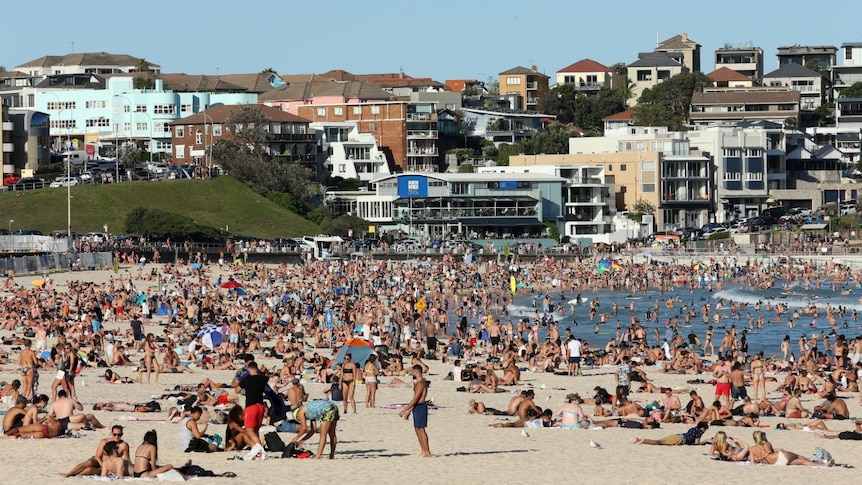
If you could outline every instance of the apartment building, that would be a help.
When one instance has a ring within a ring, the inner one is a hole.
[[[612,75],[612,70],[608,67],[590,59],[583,59],[559,70],[556,74],[556,85],[571,85],[577,92],[589,95],[597,95],[600,90],[605,87],[611,87]]]
[[[833,98],[839,98],[841,90],[858,82],[862,82],[862,42],[842,43],[841,50],[841,64],[832,66],[831,73],[831,80],[834,91]]]
[[[778,67],[791,63],[806,66],[809,62],[816,61],[824,70],[828,70],[836,65],[836,58],[837,48],[834,46],[809,46],[793,45],[791,46],[780,46],[777,53]]]
[[[241,107],[238,105],[218,105],[168,124],[172,134],[173,162],[177,164],[189,163],[200,166],[219,161],[207,158],[207,151],[220,140],[230,140],[234,138],[232,131],[226,125],[231,113]],[[264,128],[268,133],[265,150],[278,161],[302,164],[312,169],[317,177],[322,173],[318,165],[317,148],[317,140],[314,130],[310,129],[308,120],[276,108],[257,104],[252,105],[271,120]]]
[[[499,73],[499,93],[502,95],[518,97],[518,101],[514,108],[529,111],[537,111],[541,110],[541,105],[549,90],[549,77],[537,71],[537,67],[527,68],[519,66]]]
[[[795,63],[788,63],[763,76],[763,86],[771,88],[786,88],[800,94],[800,110],[813,110],[819,107],[828,100],[829,91],[827,78],[817,72]]]
[[[29,75],[43,78],[53,75],[76,74],[110,74],[140,72],[144,71],[156,75],[160,74],[160,66],[140,58],[124,54],[114,54],[103,52],[92,52],[88,53],[72,53],[61,56],[55,55],[43,56],[14,67],[14,71],[19,71]]]
[[[629,64],[627,68],[628,78],[634,85],[632,92],[633,96],[628,102],[630,107],[636,105],[640,97],[646,89],[654,87],[666,79],[681,73],[691,71],[688,67],[683,64],[683,54],[676,52],[649,52],[638,54],[638,60]]]
[[[377,144],[373,134],[360,132],[359,122],[318,122],[308,125],[316,134],[320,148],[321,165],[332,175],[348,179],[356,179],[369,182],[377,178],[392,174],[391,169],[384,153]]]
[[[721,67],[706,75],[708,78],[713,81],[713,86],[717,88],[751,88],[754,84],[752,79],[738,72],[726,67]]]
[[[763,50],[760,48],[749,43],[741,45],[726,44],[721,48],[715,50],[714,55],[714,66],[716,71],[725,68],[732,70],[754,81],[759,81],[763,78],[764,68]]]
[[[681,62],[689,72],[701,72],[701,45],[689,37],[687,33],[683,33],[660,42],[654,50],[654,52],[658,52],[670,54],[682,54]]]
[[[783,123],[789,119],[798,119],[800,108],[801,93],[784,87],[774,88],[726,89],[713,88],[694,93],[691,101],[690,124],[697,125],[729,124],[743,121],[762,120]]]

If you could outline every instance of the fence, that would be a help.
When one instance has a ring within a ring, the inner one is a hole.
[[[0,268],[4,274],[23,275],[66,271],[71,267],[75,269],[106,268],[112,266],[112,254],[107,252],[99,253],[45,253],[41,254],[8,256],[0,259]]]

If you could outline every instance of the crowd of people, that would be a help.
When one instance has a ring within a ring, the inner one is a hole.
[[[52,438],[74,431],[105,427],[78,402],[77,374],[91,367],[112,384],[159,383],[160,373],[187,373],[200,383],[170,395],[178,400],[168,419],[177,423],[181,449],[191,451],[249,451],[249,459],[266,457],[260,429],[265,423],[296,434],[294,448],[300,447],[317,432],[321,436],[315,457],[335,457],[339,415],[357,411],[357,385],[365,386],[364,407],[375,408],[378,386],[411,385],[399,377],[413,376],[414,397],[400,412],[405,419],[412,414],[422,456],[431,456],[427,432],[427,359],[441,360],[451,366],[450,379],[464,382],[467,393],[495,393],[521,385],[522,372],[556,373],[576,379],[588,368],[607,366],[614,368],[615,393],[598,387],[593,398],[572,394],[558,411],[539,408],[530,389],[516,395],[505,412],[492,409],[474,399],[469,406],[470,413],[514,416],[514,421],[491,423],[496,427],[600,427],[653,428],[665,423],[684,423],[701,432],[709,426],[757,427],[762,415],[810,420],[804,427],[831,431],[824,423],[850,418],[843,393],[858,393],[862,404],[862,340],[839,333],[858,317],[855,310],[828,303],[793,309],[782,302],[685,301],[684,294],[702,288],[718,291],[727,286],[754,290],[801,283],[810,288],[861,280],[862,274],[844,265],[808,262],[793,270],[765,260],[741,261],[729,257],[698,265],[630,259],[616,261],[611,271],[599,271],[593,258],[557,260],[550,256],[530,263],[489,259],[471,265],[444,254],[442,261],[385,261],[369,259],[310,261],[300,265],[272,265],[217,262],[142,264],[119,271],[103,282],[71,281],[62,288],[46,276],[39,286],[23,287],[11,276],[5,280],[0,325],[7,335],[3,343],[17,349],[5,357],[20,366],[20,379],[3,385],[2,396],[9,409],[2,423],[6,437]],[[146,435],[133,461],[116,439],[102,440],[96,459],[77,466],[69,475],[97,472],[122,476],[160,473],[169,469],[157,464],[157,441],[154,433]],[[770,325],[792,325],[804,317],[823,318],[832,333],[800,339],[795,351],[788,338],[768,352],[749,353],[746,331]],[[656,384],[664,372],[708,378],[716,390],[712,407],[689,388],[666,388]],[[585,311],[597,334],[608,334],[607,341],[593,347],[552,318]],[[790,452],[773,450],[754,439],[760,448],[746,447],[752,461],[800,463]],[[160,412],[159,404],[151,402],[96,402],[96,411]],[[354,336],[370,343],[374,352],[357,360],[348,351],[333,361],[336,350]],[[236,370],[234,382],[216,383],[207,377],[207,370]],[[699,443],[702,436],[693,431],[652,444]],[[304,378],[328,384],[323,395],[310,397],[301,383]],[[533,312],[511,310],[515,295],[532,295]],[[226,413],[224,438],[207,428],[219,409]],[[618,292],[620,301],[604,302],[582,296],[601,291]],[[742,456],[738,448],[712,442],[719,456]],[[50,395],[39,393],[41,372],[53,374]],[[824,402],[807,410],[798,397],[816,394]],[[665,395],[649,402],[631,400],[630,392]],[[770,401],[765,383],[773,381],[784,396]],[[276,359],[280,367],[269,369],[257,362],[261,358]],[[623,297],[649,293],[657,296],[641,302]],[[674,314],[659,332],[659,314]],[[703,333],[683,329],[700,322]],[[687,394],[691,400],[684,406],[678,396]]]

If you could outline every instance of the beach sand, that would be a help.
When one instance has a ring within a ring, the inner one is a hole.
[[[523,437],[520,429],[489,429],[488,424],[510,419],[466,414],[469,399],[482,400],[487,406],[505,409],[513,393],[471,394],[455,391],[463,383],[443,380],[450,367],[431,360],[429,397],[441,408],[430,412],[428,432],[433,459],[418,458],[419,447],[411,422],[399,418],[397,409],[364,409],[365,386],[357,385],[358,414],[343,415],[338,424],[338,447],[336,461],[268,459],[264,461],[227,461],[240,453],[186,454],[177,448],[178,425],[161,422],[121,421],[128,413],[93,412],[106,425],[118,423],[126,427],[124,438],[134,452],[146,431],[154,428],[159,434],[159,462],[180,466],[188,460],[217,473],[233,471],[237,478],[204,478],[201,482],[257,483],[426,483],[558,483],[562,482],[609,483],[804,483],[817,480],[844,481],[858,477],[858,470],[766,466],[717,462],[706,457],[709,446],[661,447],[629,444],[631,437],[655,438],[686,431],[690,425],[664,424],[657,430],[632,430],[617,428],[594,430],[528,429],[529,438]],[[3,483],[57,483],[79,481],[83,478],[61,479],[59,475],[93,454],[100,439],[108,436],[109,430],[81,431],[81,438],[41,440],[0,439],[0,453],[5,464]],[[77,379],[79,398],[88,413],[96,401],[144,402],[178,384],[194,384],[206,375],[215,380],[230,381],[234,371],[210,371],[193,374],[161,374],[161,384],[108,384],[99,378],[104,370],[89,368]],[[557,410],[571,391],[590,397],[595,386],[614,389],[613,367],[587,369],[581,378],[522,372],[522,386],[509,388],[515,393],[529,385],[536,390],[535,404]],[[862,459],[856,442],[818,439],[810,432],[774,430],[775,424],[784,418],[768,417],[761,420],[770,427],[764,430],[773,445],[808,457],[818,445],[830,451],[837,462],[862,468]],[[413,392],[408,388],[387,388],[382,384],[377,396],[378,405],[408,402]],[[64,288],[66,279],[106,281],[111,271],[53,274],[55,288]],[[652,370],[650,377],[656,385],[671,387],[687,386],[686,380],[698,377],[708,381],[710,376],[664,375]],[[704,436],[711,438],[718,429],[752,444],[751,428],[710,428]],[[844,394],[853,417],[862,417],[857,395]],[[8,381],[18,376],[15,363],[2,365],[0,379]],[[715,388],[706,384],[692,385],[709,405]],[[311,398],[323,398],[323,384],[311,383],[304,385]],[[42,370],[40,393],[49,393],[53,372]],[[634,400],[649,402],[662,398],[660,394],[632,394]],[[132,413],[135,419],[164,419],[165,411],[152,414]],[[828,423],[836,431],[853,429],[852,421]],[[802,404],[809,409],[821,399],[804,395]],[[767,383],[770,399],[777,399],[776,383]],[[224,435],[224,425],[210,425],[210,431]],[[118,368],[120,375],[134,377],[133,369]],[[258,361],[271,367],[279,363],[261,356]],[[37,277],[20,277],[15,279],[24,286]],[[600,450],[589,447],[590,439],[602,444]],[[316,451],[316,436],[305,447]],[[127,329],[128,322],[108,327]],[[172,403],[160,401],[164,411]],[[282,432],[286,442],[294,435]]]

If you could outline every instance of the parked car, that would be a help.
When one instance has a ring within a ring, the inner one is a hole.
[[[17,229],[12,232],[12,235],[16,235],[18,236],[25,235],[23,236],[30,235],[40,236],[44,234],[41,231],[33,229],[21,228],[22,229]]]
[[[28,177],[26,178],[22,178],[17,182],[11,186],[11,190],[18,191],[32,189],[36,189],[48,187],[50,184],[45,180],[41,178],[33,177]]]
[[[18,182],[18,181],[22,178],[14,174],[6,174],[3,178],[3,184],[4,186],[8,185],[12,185]]]
[[[65,187],[69,187],[74,186],[79,184],[78,178],[73,176],[69,177],[70,176],[59,176],[54,181],[50,183],[49,187],[54,188]]]

